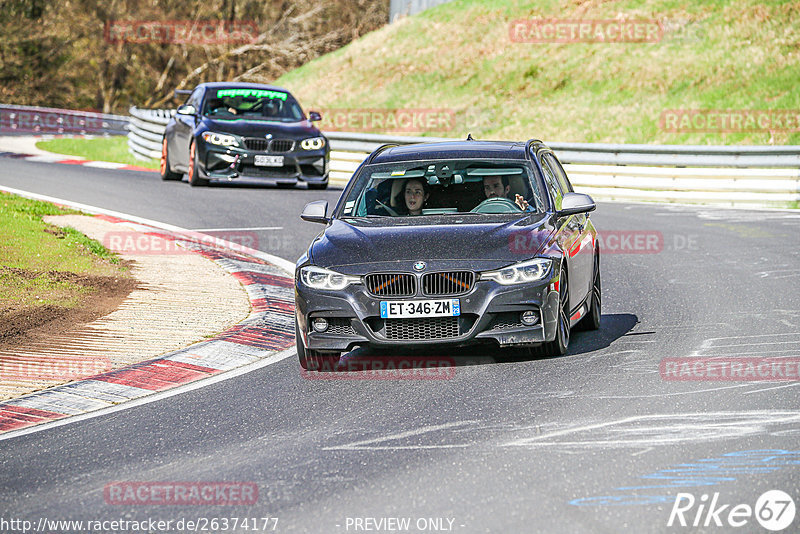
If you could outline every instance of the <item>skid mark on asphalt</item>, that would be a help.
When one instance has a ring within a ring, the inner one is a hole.
[[[691,414],[672,414],[636,416],[612,421],[574,427],[541,435],[518,439],[503,445],[510,447],[537,448],[542,447],[569,448],[623,448],[630,447],[643,448],[670,445],[689,442],[739,438],[800,427],[800,412],[753,411],[749,412],[718,412]]]
[[[742,353],[741,346],[750,349],[757,347],[765,347],[759,353],[766,357],[771,355],[775,351],[800,353],[800,332],[790,332],[786,333],[762,334],[742,336],[731,336],[708,338],[701,343],[700,347],[691,353],[692,357],[703,356],[735,356]]]
[[[423,449],[451,448],[466,447],[470,446],[470,443],[460,444],[428,444],[420,443],[410,444],[384,445],[389,442],[405,440],[426,434],[436,433],[440,431],[473,424],[477,422],[474,421],[460,421],[437,425],[424,426],[416,429],[361,441],[352,442],[348,444],[324,448],[323,450],[349,450],[353,451],[364,450],[397,450],[408,449],[412,450]]]
[[[437,425],[429,425],[362,440],[325,447],[325,451],[385,451],[443,449],[488,448],[506,447],[512,449],[548,449],[568,453],[590,449],[621,449],[630,448],[643,450],[691,442],[705,442],[768,435],[792,435],[800,430],[800,411],[732,411],[728,412],[683,413],[644,415],[567,426],[554,423],[523,425],[514,423],[500,424],[488,424],[477,421],[459,421]]]

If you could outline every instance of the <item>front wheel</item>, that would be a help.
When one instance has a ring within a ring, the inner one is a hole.
[[[198,165],[198,158],[196,150],[196,143],[192,142],[190,146],[188,179],[189,183],[192,187],[205,186],[209,184],[208,180],[200,177],[200,171]]]
[[[165,181],[178,180],[182,179],[182,174],[171,171],[170,166],[168,150],[168,144],[165,136],[162,142],[162,148],[160,164],[160,169],[161,179]]]
[[[543,345],[543,351],[545,355],[551,357],[564,355],[567,351],[570,339],[570,322],[569,311],[570,313],[568,279],[566,271],[562,269],[559,275],[559,305],[556,336],[554,340]]]
[[[590,313],[580,321],[580,327],[584,330],[597,330],[600,328],[601,318],[601,284],[600,273],[599,256],[595,256],[595,262],[594,275],[591,298],[590,299]]]

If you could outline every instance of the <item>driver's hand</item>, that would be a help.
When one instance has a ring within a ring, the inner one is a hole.
[[[529,204],[520,194],[516,194],[515,197],[515,201],[516,205],[520,207],[523,211],[527,210],[529,208]]]

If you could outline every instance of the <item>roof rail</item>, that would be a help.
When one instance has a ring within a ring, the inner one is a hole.
[[[399,146],[399,143],[388,143],[380,146],[374,150],[368,157],[366,161],[367,164],[371,163],[374,158],[386,149]]]

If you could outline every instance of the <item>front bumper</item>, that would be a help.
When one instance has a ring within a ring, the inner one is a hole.
[[[304,150],[297,148],[288,152],[264,152],[232,147],[221,147],[200,141],[198,155],[199,168],[205,178],[212,180],[233,181],[254,180],[289,184],[301,181],[314,184],[324,184],[328,182],[330,158],[328,146],[318,150]],[[283,165],[279,167],[255,166],[256,155],[283,156]]]
[[[418,296],[399,299],[371,295],[363,283],[351,285],[340,291],[323,291],[307,287],[298,278],[295,283],[297,320],[305,346],[310,349],[325,351],[350,351],[356,346],[384,347],[446,345],[459,346],[493,341],[501,347],[537,345],[555,339],[558,304],[558,293],[554,280],[547,278],[534,283],[505,286],[490,280],[478,280],[466,295],[439,297]],[[395,300],[428,300],[441,298],[459,298],[461,308],[461,317],[446,320],[416,319],[380,319],[380,302]],[[317,332],[308,326],[315,317],[325,317],[331,325],[326,332]],[[523,325],[519,317],[523,311],[534,311],[539,317],[538,323],[532,326]],[[403,322],[390,324],[389,320]]]

